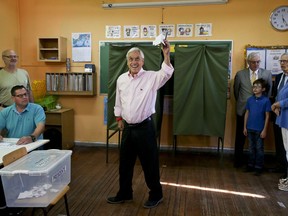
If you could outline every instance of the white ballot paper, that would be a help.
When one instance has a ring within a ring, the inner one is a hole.
[[[167,38],[167,31],[165,35],[161,34],[157,36],[153,42],[153,45],[156,46],[162,43],[164,45],[165,45],[164,40],[165,39]]]

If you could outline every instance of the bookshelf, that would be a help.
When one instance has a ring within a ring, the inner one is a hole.
[[[94,96],[96,93],[96,73],[86,72],[71,72],[57,73],[53,72],[53,73],[48,72],[47,71],[45,80],[46,82],[46,90],[47,94],[54,95],[75,95],[90,96]]]
[[[64,62],[66,61],[67,53],[67,39],[63,37],[40,37],[39,39],[38,37],[37,50],[38,54],[37,52],[38,61],[51,62]]]

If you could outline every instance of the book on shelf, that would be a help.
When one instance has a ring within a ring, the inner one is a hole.
[[[93,85],[93,79],[92,74],[87,74],[88,76],[88,86],[87,90],[90,91],[92,91]]]
[[[51,81],[50,74],[47,73],[46,76],[46,91],[51,91]]]
[[[79,92],[86,91],[92,91],[93,89],[93,74],[89,73],[46,73],[46,90],[49,91],[58,91],[62,92],[69,91],[73,91]]]

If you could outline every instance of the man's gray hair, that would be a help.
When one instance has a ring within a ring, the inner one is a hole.
[[[127,52],[126,57],[128,60],[129,53],[136,51],[140,53],[141,58],[144,59],[144,54],[142,50],[137,47],[134,47],[132,48]]]
[[[259,57],[261,57],[259,52],[252,52],[248,55],[247,60],[248,61],[249,61],[254,58],[257,57],[261,58]]]

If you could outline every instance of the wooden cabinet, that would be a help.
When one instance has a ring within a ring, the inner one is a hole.
[[[47,130],[52,129],[50,128],[56,129],[61,132],[62,138],[62,149],[70,149],[74,147],[74,113],[73,109],[58,109],[60,110],[46,111],[46,123],[45,130]]]
[[[93,73],[87,72],[75,72],[53,73],[48,73],[50,72],[46,73],[46,90],[47,94],[54,95],[73,95],[92,96],[96,94],[96,73],[92,72]]]
[[[39,39],[38,37],[37,50],[38,54],[37,52],[38,61],[53,62],[64,62],[66,61],[67,53],[67,39],[63,37],[40,37]]]

